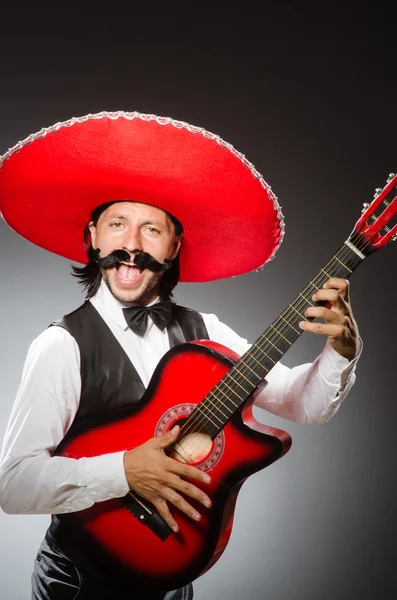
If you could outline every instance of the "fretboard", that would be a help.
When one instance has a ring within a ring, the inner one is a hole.
[[[188,420],[195,429],[199,424],[214,438],[223,428],[232,416],[258,387],[272,368],[282,357],[303,332],[298,322],[314,320],[304,315],[306,309],[312,306],[319,306],[324,303],[312,301],[312,297],[324,284],[331,277],[348,278],[363,260],[366,256],[347,240],[323,269],[309,283],[272,323],[243,356],[237,362],[193,411]]]

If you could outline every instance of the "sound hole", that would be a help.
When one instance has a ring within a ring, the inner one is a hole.
[[[209,471],[214,468],[221,458],[224,450],[225,440],[224,432],[222,430],[213,441],[208,431],[203,430],[203,425],[195,426],[192,421],[188,422],[188,418],[196,407],[195,404],[184,403],[184,404],[175,405],[162,414],[156,425],[154,433],[154,437],[164,436],[175,424],[181,425],[181,434],[173,449],[166,450],[168,454],[179,461],[191,464],[204,471]]]
[[[173,448],[171,456],[179,461],[191,464],[195,464],[203,462],[210,454],[213,447],[213,443],[209,433],[202,431],[203,427],[201,425],[200,430],[195,431],[191,425],[189,426],[188,419],[181,419],[176,422],[181,428],[181,433],[179,438]]]

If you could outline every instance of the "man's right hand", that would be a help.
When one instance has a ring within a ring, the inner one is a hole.
[[[180,427],[176,426],[162,437],[153,438],[133,449],[124,453],[124,467],[128,483],[131,489],[135,491],[142,497],[150,501],[155,507],[161,516],[174,531],[178,531],[178,526],[171,513],[167,503],[169,502],[190,517],[198,521],[202,516],[177,492],[180,492],[197,500],[207,507],[211,507],[211,500],[201,489],[186,481],[182,477],[196,480],[206,483],[211,481],[210,477],[197,468],[187,465],[167,456],[164,449],[173,444],[177,439],[180,432]]]

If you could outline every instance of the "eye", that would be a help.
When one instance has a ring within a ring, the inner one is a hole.
[[[150,233],[160,233],[160,231],[154,227],[148,226],[144,229]]]
[[[120,222],[113,222],[109,224],[110,227],[117,228],[121,227],[123,224]]]

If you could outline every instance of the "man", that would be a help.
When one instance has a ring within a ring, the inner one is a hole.
[[[282,214],[271,190],[246,159],[217,136],[186,124],[137,113],[103,113],[62,123],[32,136],[7,153],[0,163],[0,208],[5,219],[16,231],[42,247],[82,263],[87,262],[81,240],[84,226],[88,264],[73,270],[87,289],[87,303],[41,333],[29,350],[18,395],[9,422],[2,450],[0,504],[8,513],[52,513],[52,522],[36,559],[32,581],[33,599],[90,598],[192,598],[191,583],[175,591],[149,591],[97,559],[96,548],[69,529],[68,515],[128,494],[129,490],[151,504],[168,527],[177,534],[181,515],[198,522],[213,500],[205,490],[211,481],[211,472],[168,457],[166,450],[178,440],[180,426],[128,448],[75,459],[62,454],[62,450],[81,427],[86,428],[104,414],[139,403],[158,363],[171,346],[195,339],[211,339],[243,355],[251,346],[213,315],[198,313],[169,303],[176,281],[205,281],[239,274],[259,267],[273,256],[283,237]],[[312,298],[326,306],[313,305],[303,311],[300,328],[328,337],[325,349],[314,363],[289,369],[277,362],[267,376],[268,385],[256,391],[255,404],[280,416],[301,423],[324,423],[334,414],[354,382],[354,371],[360,349],[358,331],[350,306],[347,280],[334,276]],[[146,316],[142,307],[153,307],[158,310]],[[312,318],[322,318],[326,323],[311,323]],[[139,538],[131,542],[139,547]]]

